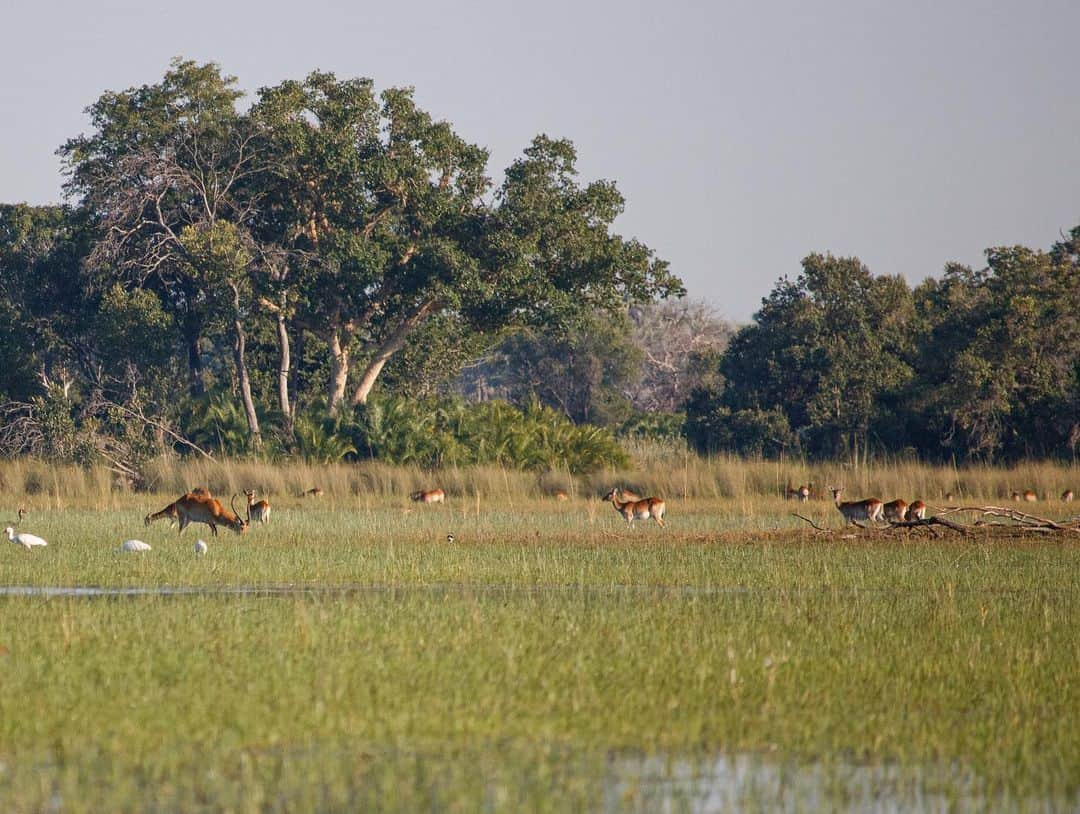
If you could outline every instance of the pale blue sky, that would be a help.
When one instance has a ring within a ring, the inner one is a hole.
[[[859,256],[876,273],[902,273],[914,284],[952,260],[980,266],[986,246],[1019,243],[1044,248],[1080,221],[1080,47],[1080,1],[984,2],[591,2],[326,2],[188,2],[158,6],[148,0],[71,3],[0,1],[0,201],[59,201],[61,178],[54,149],[87,126],[82,110],[104,92],[159,80],[172,56],[218,62],[249,91],[318,69],[373,78],[378,86],[415,85],[420,103],[467,138],[490,148],[495,179],[537,132],[573,139],[584,178],[614,178],[629,201],[618,228],[655,248],[685,280],[691,295],[709,300],[728,319],[747,320],[780,275],[797,275],[801,257],[814,250]]]

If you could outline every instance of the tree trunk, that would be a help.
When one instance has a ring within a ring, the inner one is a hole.
[[[331,371],[328,390],[328,408],[331,412],[344,400],[349,369],[350,355],[349,346],[351,337],[347,333],[343,343],[340,329],[335,326],[330,329],[327,339],[331,353]]]
[[[234,296],[234,329],[235,333],[234,352],[234,359],[238,376],[242,401],[253,446],[258,450],[261,446],[261,434],[257,415],[251,391],[250,379],[246,363],[246,338],[241,319],[239,291],[236,285],[231,285]]]
[[[364,371],[352,397],[352,405],[365,404],[374,384],[386,363],[404,344],[407,337],[435,308],[435,300],[428,300],[413,313],[402,321],[376,351]]]
[[[189,389],[190,395],[197,398],[206,393],[202,375],[203,371],[201,352],[199,346],[201,331],[201,324],[193,315],[187,315],[183,321],[184,343],[186,347],[189,370]]]
[[[279,349],[278,393],[279,407],[284,417],[286,434],[291,436],[293,424],[292,406],[289,397],[289,377],[291,364],[290,341],[285,315],[285,310],[283,306],[276,314]]]

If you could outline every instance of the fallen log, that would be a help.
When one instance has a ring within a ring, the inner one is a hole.
[[[1000,517],[1013,521],[1017,528],[1028,530],[1038,530],[1080,533],[1080,519],[1074,518],[1060,523],[1049,519],[1036,516],[1010,507],[990,506],[957,506],[944,509],[940,514],[948,514],[960,512],[974,512],[979,514],[981,518],[992,517]],[[979,524],[986,522],[980,519]]]
[[[937,536],[932,527],[935,526],[942,526],[963,535],[968,534],[968,528],[962,525],[934,515],[926,518],[912,520],[898,521],[889,521],[892,528],[903,528],[908,529],[920,527],[926,527],[935,537]]]

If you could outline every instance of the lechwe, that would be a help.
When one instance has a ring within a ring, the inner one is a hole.
[[[270,503],[266,500],[254,501],[254,490],[245,490],[244,494],[247,500],[247,521],[249,524],[254,521],[265,523],[269,521],[271,509]]]
[[[666,508],[664,500],[654,497],[637,500],[619,501],[618,496],[621,492],[616,486],[604,496],[604,500],[612,503],[614,507],[627,521],[631,527],[634,519],[647,519],[651,517],[663,528],[663,518]]]
[[[916,500],[909,505],[907,514],[908,519],[917,520],[921,520],[925,519],[927,507],[925,503],[921,500]]]
[[[907,503],[902,499],[897,499],[883,505],[883,516],[886,521],[893,522],[904,522],[907,518],[909,507]]]
[[[412,493],[410,497],[412,501],[419,502],[426,504],[439,503],[445,502],[445,492],[440,488],[436,488],[429,490],[422,490]]]
[[[881,522],[884,505],[880,499],[871,498],[860,501],[843,502],[839,499],[843,488],[832,488],[832,493],[835,505],[847,522],[857,525],[859,520]]]
[[[191,523],[204,523],[209,526],[213,535],[217,536],[217,525],[227,526],[235,532],[240,534],[247,533],[248,523],[238,515],[234,503],[232,503],[232,511],[225,509],[218,500],[189,492],[159,512],[148,514],[145,519],[145,523],[148,527],[155,520],[166,517],[179,520],[179,534]]]

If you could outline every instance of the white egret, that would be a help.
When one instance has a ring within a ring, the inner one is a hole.
[[[43,539],[37,536],[25,532],[16,534],[13,528],[9,526],[5,530],[5,532],[11,542],[22,546],[28,550],[36,546],[48,546],[47,542]]]
[[[197,555],[201,555],[206,553],[208,549],[207,543],[203,539],[198,539],[194,546],[194,550]]]
[[[120,548],[121,551],[128,552],[133,552],[148,551],[152,550],[150,545],[140,540],[134,539],[130,539],[125,541],[124,541]]]

